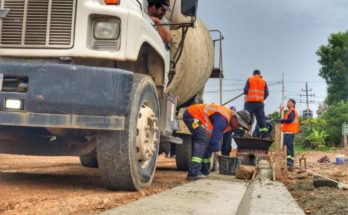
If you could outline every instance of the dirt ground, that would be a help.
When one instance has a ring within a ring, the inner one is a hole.
[[[136,200],[147,196],[152,195],[185,183],[186,173],[184,172],[175,171],[175,160],[165,158],[161,155],[158,162],[158,167],[151,187],[138,192],[114,192],[105,190],[100,181],[98,169],[87,168],[81,167],[77,157],[44,157],[24,156],[4,155],[0,154],[0,214],[8,215],[14,214],[95,214]]]
[[[0,154],[0,214],[10,215],[17,214],[95,214],[136,200],[151,195],[155,194],[182,184],[186,183],[185,177],[187,173],[175,171],[175,160],[165,158],[160,156],[157,169],[152,186],[139,192],[113,192],[105,189],[100,181],[98,169],[88,168],[81,167],[77,157],[46,157],[24,156],[4,155]],[[290,192],[307,214],[320,215],[344,215],[348,214],[348,191],[335,188],[324,187],[316,188],[313,185],[313,175],[309,174],[305,178],[299,179],[290,179],[288,187]],[[307,165],[308,169],[344,183],[348,185],[348,162],[344,165],[337,165],[330,163],[320,164],[316,161],[325,155],[329,157],[331,161],[335,161],[335,155],[343,153],[339,151],[335,152],[316,152],[304,153],[307,160]],[[294,177],[304,173],[295,172],[290,175]],[[298,154],[296,160],[301,156]]]
[[[323,187],[315,188],[313,184],[314,176],[310,174],[306,177],[301,179],[294,179],[290,181],[288,188],[290,192],[307,214],[320,215],[348,215],[348,191],[330,187]],[[321,164],[316,161],[324,156],[328,156],[331,162],[335,162],[336,155],[347,152],[341,151],[337,151],[335,152],[317,152],[303,153],[307,159],[307,168],[315,172],[345,184],[348,184],[348,162],[346,161],[345,165],[338,165],[331,163],[325,163]],[[291,176],[296,177],[304,174],[295,171]],[[300,156],[298,154],[296,161]]]

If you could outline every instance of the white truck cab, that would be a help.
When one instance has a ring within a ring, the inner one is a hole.
[[[172,64],[181,64],[173,53],[184,49],[183,44],[186,36],[175,37],[172,51],[167,49],[147,13],[147,0],[0,0],[0,153],[61,156],[60,155],[80,156],[82,165],[90,167],[99,167],[103,181],[109,189],[118,189],[137,190],[151,184],[156,165],[161,139],[170,139],[174,129],[174,117],[178,103],[176,91],[180,88],[174,74],[180,74],[180,66],[176,67]],[[194,29],[198,0],[172,0],[171,11],[167,16],[174,31]],[[202,89],[211,72],[211,36],[204,36],[203,44],[187,43],[187,49],[206,46],[208,65],[201,63],[205,74],[187,96],[191,97]],[[208,35],[206,28],[201,28]]]

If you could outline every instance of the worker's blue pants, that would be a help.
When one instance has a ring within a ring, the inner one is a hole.
[[[255,116],[256,118],[257,124],[260,129],[265,128],[266,128],[265,121],[264,104],[263,102],[245,102],[244,107],[245,110],[249,112],[251,116]]]
[[[288,165],[289,167],[293,167],[294,163],[294,146],[293,141],[294,143],[294,138],[295,134],[291,133],[284,133],[283,138],[283,143],[286,147],[287,145],[287,159]]]
[[[209,148],[209,138],[203,126],[199,123],[199,127],[195,128],[194,129],[193,124],[195,119],[186,111],[184,114],[183,120],[189,129],[192,134],[192,141],[193,145],[192,149],[192,157],[191,164],[189,170],[189,175],[194,176],[202,173],[201,171],[207,172],[209,168],[210,164],[210,160],[212,153],[210,149]]]
[[[229,144],[225,144],[223,143],[221,147],[221,154],[225,156],[230,156],[230,155],[232,148],[231,143]]]

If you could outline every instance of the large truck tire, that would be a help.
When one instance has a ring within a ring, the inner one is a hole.
[[[125,131],[102,131],[97,134],[97,157],[102,179],[108,189],[117,190],[128,190],[135,191],[150,185],[155,171],[159,148],[159,140],[160,136],[159,127],[159,104],[155,85],[152,79],[145,75],[135,74],[132,90],[130,98],[129,112],[126,117],[125,122]]]
[[[188,171],[191,162],[192,154],[192,136],[187,134],[177,134],[174,136],[176,136],[182,139],[183,140],[183,144],[177,144],[176,147],[176,165],[178,170],[183,171]]]

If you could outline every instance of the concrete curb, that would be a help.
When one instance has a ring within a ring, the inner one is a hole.
[[[235,214],[237,211],[240,203],[247,189],[247,184],[242,182],[232,182],[233,177],[229,177],[229,181],[223,180],[206,179],[186,184],[161,193],[153,196],[148,197],[103,213],[103,215],[139,215],[137,214],[146,215],[151,215],[155,214],[162,215],[180,215],[184,214],[197,215],[226,214]]]
[[[275,182],[268,179],[258,179],[249,186],[247,191],[244,196],[237,213],[237,215],[306,215],[303,211],[298,205],[285,186],[280,182]]]
[[[176,187],[172,189],[153,196],[147,197],[123,206],[101,213],[104,215],[151,215],[155,214],[162,215],[204,215],[219,214],[223,215],[227,214],[248,215],[304,215],[304,213],[283,184],[279,182],[274,182],[268,179],[257,178],[254,182],[249,184],[241,181],[236,181],[232,176],[223,176],[215,173],[210,175],[208,179],[201,180]]]

